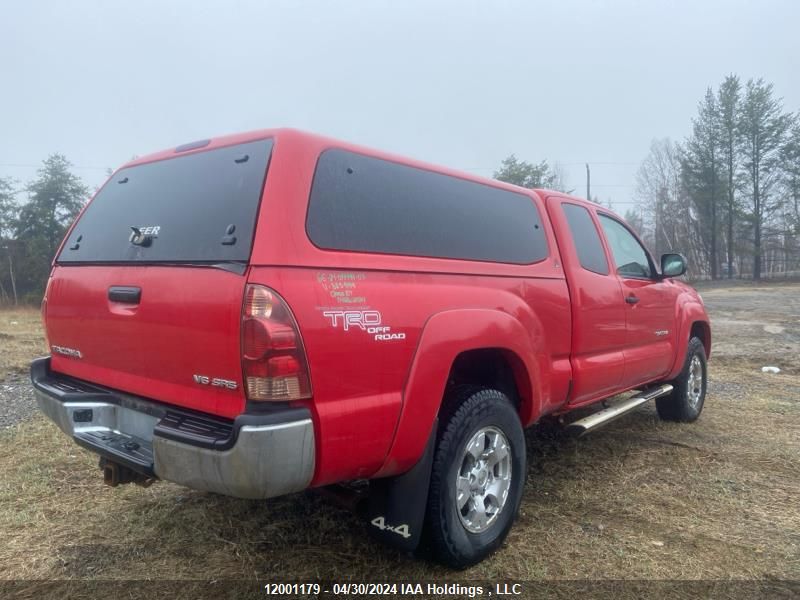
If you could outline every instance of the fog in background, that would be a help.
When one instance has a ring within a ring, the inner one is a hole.
[[[2,0],[0,7],[0,174],[25,183],[48,153],[62,152],[75,164],[75,171],[93,188],[104,181],[106,168],[115,168],[132,157],[205,137],[267,127],[293,126],[488,176],[509,153],[532,162],[544,159],[562,166],[567,186],[585,195],[585,161],[592,165],[592,193],[622,212],[634,198],[636,171],[654,137],[684,138],[706,89],[733,72],[745,79],[759,76],[774,84],[788,111],[800,110],[800,37],[800,2],[789,0],[742,1],[460,2],[387,1],[283,2],[137,1],[133,2]]]

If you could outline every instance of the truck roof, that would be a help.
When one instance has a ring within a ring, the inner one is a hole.
[[[321,150],[334,147],[452,176],[528,194],[535,193],[543,200],[548,196],[554,195],[567,198],[579,204],[596,207],[597,203],[559,191],[542,188],[526,188],[446,166],[430,163],[405,156],[298,129],[284,127],[258,130],[214,137],[192,142],[142,156],[128,162],[119,168],[128,167],[223,147],[240,144],[267,138],[274,138],[278,149],[282,139],[291,139],[294,143],[307,144]],[[615,212],[603,207],[610,212]]]

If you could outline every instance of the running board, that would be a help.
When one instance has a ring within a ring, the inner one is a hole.
[[[658,387],[636,395],[631,397],[612,406],[601,410],[567,425],[566,430],[569,433],[579,437],[590,431],[594,430],[620,417],[629,412],[634,410],[643,404],[654,399],[668,394],[672,392],[673,386],[669,384],[665,384]]]

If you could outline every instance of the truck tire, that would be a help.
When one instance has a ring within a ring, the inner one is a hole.
[[[464,568],[480,561],[501,545],[513,524],[520,504],[526,473],[525,440],[518,414],[507,396],[499,391],[476,386],[460,386],[446,399],[434,456],[426,515],[426,535],[434,559],[454,568]]]
[[[687,354],[684,366],[679,376],[671,382],[674,387],[673,392],[669,395],[656,399],[656,407],[660,418],[667,421],[686,422],[693,422],[698,418],[703,408],[707,386],[707,365],[704,345],[698,337],[692,337],[689,342]]]

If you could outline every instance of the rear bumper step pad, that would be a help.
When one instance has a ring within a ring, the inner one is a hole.
[[[72,438],[81,446],[119,464],[126,466],[132,470],[151,477],[155,477],[152,443],[141,438],[114,431],[101,429],[76,432]]]

